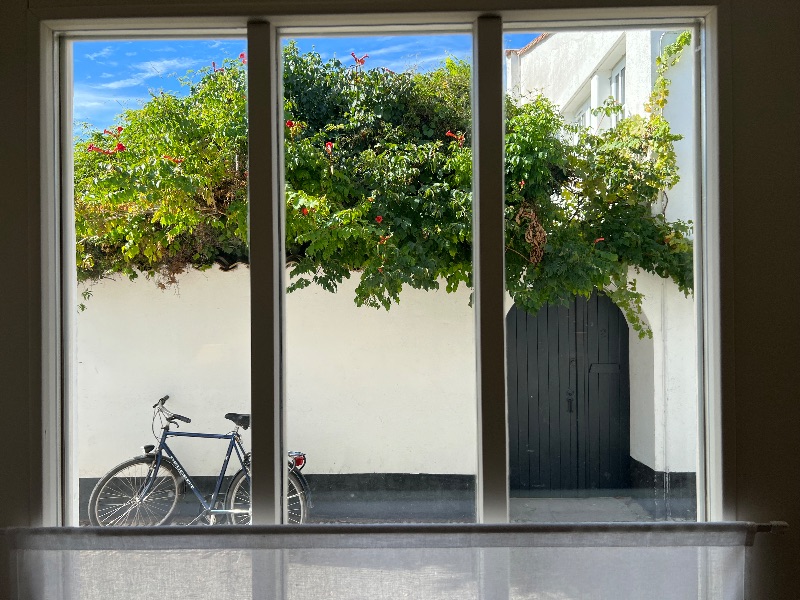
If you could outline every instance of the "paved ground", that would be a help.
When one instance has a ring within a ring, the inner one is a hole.
[[[391,498],[385,493],[373,497],[362,494],[317,494],[314,499],[315,505],[310,511],[309,523],[388,523],[429,522],[474,522],[474,496],[451,493],[440,494],[436,497],[423,493],[414,494],[407,492],[396,498]],[[609,522],[654,521],[653,517],[634,498],[623,496],[608,497],[562,498],[510,498],[510,521],[520,523]]]
[[[653,517],[638,503],[630,497],[591,497],[587,498],[510,498],[510,521],[521,523],[599,522],[613,522],[654,521]]]

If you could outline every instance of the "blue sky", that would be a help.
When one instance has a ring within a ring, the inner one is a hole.
[[[138,108],[153,92],[166,91],[185,93],[178,79],[190,70],[196,70],[216,62],[218,66],[226,58],[235,58],[247,48],[245,39],[206,39],[200,40],[172,39],[168,40],[120,40],[76,41],[73,46],[74,92],[74,118],[76,122],[87,122],[99,130],[112,125],[116,116],[128,108]],[[471,36],[467,34],[454,35],[385,36],[355,37],[296,38],[302,52],[315,50],[325,59],[337,57],[345,64],[352,63],[351,51],[358,56],[369,55],[364,68],[387,68],[398,72],[412,69],[423,71],[436,67],[449,55],[469,60],[471,56]],[[506,48],[520,48],[536,37],[535,33],[505,35]]]

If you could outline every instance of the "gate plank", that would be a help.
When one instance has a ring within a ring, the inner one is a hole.
[[[549,439],[549,455],[550,481],[551,489],[561,489],[561,475],[560,416],[559,355],[559,312],[557,306],[547,305],[548,329],[548,344],[550,361],[548,367],[548,400],[550,419],[550,425],[548,433]]]
[[[599,470],[600,476],[599,487],[607,488],[611,485],[610,454],[610,389],[613,376],[602,374],[598,378],[598,402],[599,428]],[[609,363],[609,333],[610,329],[608,304],[609,300],[606,296],[599,296],[597,304],[598,308],[598,318],[597,322],[599,330],[598,341],[598,362]]]
[[[538,377],[538,349],[539,321],[536,316],[526,313],[528,327],[527,352],[528,359],[526,364],[528,384],[528,394],[527,433],[529,441],[528,462],[530,488],[542,488],[542,483],[540,454],[541,456],[541,446],[539,426],[539,405],[540,401]]]
[[[538,369],[538,376],[539,418],[538,427],[540,443],[540,481],[543,488],[552,489],[550,477],[550,449],[549,436],[550,426],[548,374],[549,368],[549,347],[548,340],[549,334],[548,325],[548,310],[544,306],[537,315],[539,333],[537,341]]]
[[[577,441],[578,464],[577,473],[577,487],[584,490],[588,487],[587,467],[588,437],[588,400],[587,387],[588,383],[587,346],[587,299],[579,296],[576,300],[576,381],[577,427],[578,436]]]
[[[570,412],[569,392],[571,388],[569,384],[570,360],[569,325],[570,315],[569,306],[558,306],[558,367],[559,391],[558,396],[560,429],[559,433],[560,449],[559,455],[560,459],[560,489],[571,489],[574,476],[572,471],[573,461],[571,426],[574,413]]]
[[[520,485],[521,489],[530,489],[529,466],[529,441],[528,430],[529,392],[526,366],[529,361],[527,345],[527,332],[528,316],[526,311],[518,311],[516,327],[517,335],[516,341],[518,366],[517,371],[517,398],[519,410],[517,422],[519,441],[518,452]]]
[[[587,455],[588,489],[597,489],[600,485],[600,463],[599,459],[600,451],[600,417],[598,399],[599,393],[599,375],[588,375],[587,401],[588,405],[588,450]],[[589,365],[599,362],[598,319],[597,295],[593,294],[590,298],[588,304],[588,319],[587,326],[588,336],[587,353]]]

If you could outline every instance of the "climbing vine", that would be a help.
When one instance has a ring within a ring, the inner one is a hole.
[[[402,73],[368,68],[369,56],[353,56],[353,62],[323,61],[317,53],[301,54],[291,42],[284,49],[284,98],[286,262],[291,274],[290,291],[316,284],[334,292],[345,278],[357,276],[356,304],[387,308],[399,301],[402,287],[455,290],[472,284],[472,166],[469,64],[451,58],[429,73]],[[566,124],[555,105],[540,95],[521,107],[507,101],[505,197],[507,288],[517,305],[533,313],[547,302],[565,302],[598,289],[611,296],[642,336],[649,333],[641,318],[641,296],[629,274],[631,267],[672,279],[687,295],[692,289],[691,223],[669,220],[654,208],[660,195],[678,182],[673,135],[663,113],[670,87],[666,74],[690,39],[686,32],[658,58],[656,82],[644,116],[626,117],[614,128],[596,132]],[[188,268],[204,269],[216,264],[225,270],[248,262],[246,56],[241,57],[185,76],[186,95],[156,94],[141,109],[124,111],[115,126],[82,139],[75,146],[76,253],[79,281],[92,281],[118,272],[132,278],[144,273],[166,287]],[[621,109],[609,102],[598,110],[611,114]]]

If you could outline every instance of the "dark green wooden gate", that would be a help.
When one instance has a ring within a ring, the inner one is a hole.
[[[593,294],[590,299],[578,298],[566,306],[545,306],[534,316],[513,307],[507,316],[507,350],[510,480],[511,490],[625,489],[629,484],[630,432],[630,402],[628,356],[628,326],[619,308],[604,295]]]

